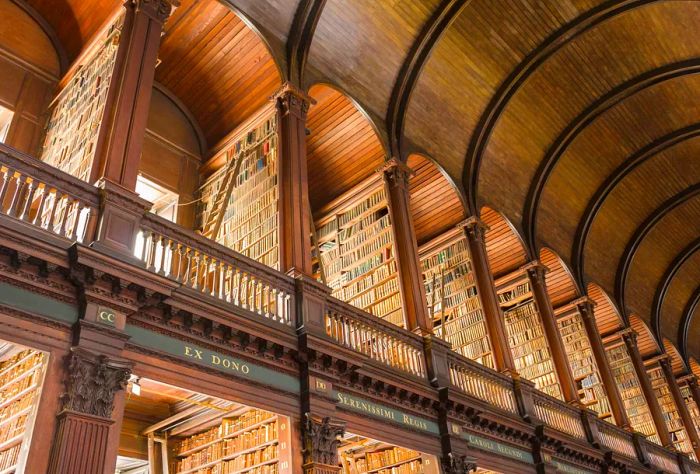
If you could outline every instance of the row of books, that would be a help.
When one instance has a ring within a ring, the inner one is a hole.
[[[346,255],[360,245],[367,243],[368,240],[376,238],[381,233],[388,233],[391,228],[391,223],[389,215],[385,208],[380,212],[370,215],[353,226],[346,229],[346,236],[342,231],[338,236],[338,240],[340,247],[340,255]],[[352,236],[349,235],[351,228],[355,230]]]
[[[268,421],[271,422],[275,420],[275,415],[262,410],[251,410],[239,416],[223,419],[220,425],[209,429],[201,433],[180,440],[175,446],[175,451],[179,453],[186,452],[206,444],[226,437]]]
[[[343,289],[342,299],[348,300],[360,293],[369,290],[375,286],[380,284],[396,273],[396,260],[392,260],[386,265],[382,265],[365,277],[354,281]]]
[[[514,288],[507,291],[502,292],[498,294],[499,303],[504,305],[514,300],[527,294],[531,291],[529,282],[525,282],[518,285]]]
[[[218,472],[226,473],[241,472],[259,465],[265,463],[276,461],[278,456],[278,446],[274,444],[252,451],[241,454],[229,460],[222,459],[221,452],[218,452],[218,456],[209,456],[204,454],[213,451],[220,450],[222,444],[217,444],[213,446],[176,462],[176,472],[180,473],[195,470],[200,466],[220,460]],[[204,468],[213,470],[214,466]]]
[[[278,435],[277,423],[273,421],[270,423],[264,424],[258,428],[244,433],[238,436],[225,440],[223,452],[226,457],[237,452],[249,449],[261,444],[268,443],[277,439]]]
[[[252,468],[246,468],[242,470],[238,470],[233,467],[227,463],[225,463],[216,466],[211,470],[211,474],[278,474],[279,471],[277,463],[272,463],[254,467]]]
[[[377,302],[397,293],[399,290],[397,278],[392,278],[366,292],[355,298],[348,296],[344,297],[349,303],[357,307],[365,308],[377,304]]]
[[[409,449],[398,447],[394,447],[382,451],[374,452],[370,452],[366,454],[367,470],[375,470],[404,461],[414,460],[416,458],[420,456],[420,453]]]
[[[660,406],[667,428],[672,437],[675,446],[678,451],[690,455],[693,451],[692,446],[689,441],[687,433],[674,399],[671,393],[661,367],[656,366],[647,371],[653,389]]]
[[[377,190],[359,203],[338,215],[337,220],[337,229],[343,228],[362,215],[371,209],[386,203],[386,195],[383,187],[379,187]]]
[[[466,240],[467,239],[461,238],[459,240],[446,246],[438,252],[428,257],[422,259],[421,263],[424,271],[441,266],[449,267],[453,267],[460,263],[465,262],[471,267],[469,252]]]

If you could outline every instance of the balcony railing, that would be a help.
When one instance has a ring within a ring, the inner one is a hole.
[[[362,354],[375,361],[395,369],[419,378],[426,379],[426,369],[421,338],[392,324],[374,317],[355,307],[334,298],[329,297],[326,302],[325,323],[327,336],[343,346],[355,352]]]
[[[452,387],[466,394],[514,415],[518,415],[517,403],[514,392],[512,379],[506,375],[499,373],[451,351],[448,355],[448,362]]]
[[[632,459],[636,459],[636,452],[631,434],[623,429],[602,420],[598,419],[597,422],[600,441],[603,447],[610,449],[614,453]]]
[[[295,326],[292,309],[294,300],[294,282],[292,278],[237,253],[213,241],[162,218],[149,213],[141,220],[141,230],[137,237],[135,256],[144,263],[149,270],[171,279],[205,296],[213,298],[267,319],[290,326]]]
[[[646,442],[646,449],[651,465],[664,472],[674,474],[682,474],[676,456],[676,454],[652,442]]]
[[[97,222],[99,200],[98,189],[84,182],[50,166],[33,157],[26,155],[4,145],[0,144],[0,213],[55,235],[74,241],[83,241],[92,237]]]
[[[536,416],[548,426],[580,440],[586,440],[586,436],[581,417],[581,413],[579,409],[571,406],[555,398],[541,392],[535,392],[533,395],[533,403]]]

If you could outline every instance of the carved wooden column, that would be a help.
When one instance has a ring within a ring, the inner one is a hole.
[[[558,326],[546,287],[545,276],[546,268],[538,262],[533,262],[525,267],[530,283],[534,300],[540,314],[547,342],[551,352],[555,368],[562,390],[565,401],[571,404],[580,405],[580,400]]]
[[[311,218],[309,201],[306,144],[306,123],[307,111],[313,100],[300,90],[287,82],[276,95],[277,115],[278,113],[280,212],[280,268],[284,273],[312,275],[310,229]]]
[[[410,200],[408,184],[412,171],[407,166],[393,157],[383,168],[383,172],[394,234],[399,283],[407,329],[425,335],[432,334],[433,325],[427,309],[427,301],[420,263],[412,216],[410,210]]]
[[[303,466],[304,474],[336,474],[340,473],[340,469],[338,455],[338,447],[345,432],[345,423],[334,422],[328,417],[320,418],[307,413],[306,420],[303,431],[304,449],[304,462]]]
[[[124,389],[130,374],[130,367],[126,364],[114,361],[81,348],[74,347],[67,359],[67,377],[65,382],[66,390],[62,397],[62,409],[58,416],[58,423],[48,469],[49,474],[102,474],[115,467],[109,465],[107,454],[109,450],[110,428],[115,422],[115,416],[122,417],[121,413],[113,414],[114,401],[116,393]]]
[[[577,301],[577,307],[584,323],[585,328],[604,386],[616,423],[621,427],[627,430],[631,430],[630,422],[616,382],[608,361],[599,331],[598,331],[595,320],[593,305],[590,299],[585,298]]]
[[[105,110],[95,153],[96,166],[92,167],[91,182],[95,182],[102,177],[132,191],[135,187],[148,115],[158,53],[163,26],[177,0],[128,0],[124,3],[125,15],[113,73],[106,101]]]
[[[482,221],[475,217],[471,217],[460,224],[464,231],[470,251],[477,289],[480,296],[492,348],[496,369],[501,372],[508,372],[515,375],[515,364],[509,347],[505,320],[499,304],[494,282],[489,263],[485,245],[485,234],[487,227]]]
[[[682,420],[696,456],[700,460],[700,440],[693,420],[683,397],[680,391],[678,383],[673,373],[672,368],[668,359],[661,359],[659,363],[663,372],[680,416]]]
[[[662,445],[665,447],[672,447],[672,443],[670,437],[661,409],[653,389],[637,346],[637,334],[631,330],[625,332],[622,336],[627,348],[641,385],[642,389],[653,419],[656,430]]]

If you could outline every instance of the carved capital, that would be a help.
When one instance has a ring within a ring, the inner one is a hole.
[[[286,82],[282,86],[270,99],[275,101],[278,109],[283,116],[291,114],[305,121],[308,110],[311,105],[315,104],[315,100],[293,84]]]
[[[444,474],[468,474],[476,470],[477,467],[475,459],[464,455],[458,455],[456,456],[449,452],[447,457],[442,459],[442,470]]]
[[[397,187],[408,191],[408,185],[410,177],[414,174],[413,170],[405,164],[395,158],[391,158],[378,170],[383,173],[386,182],[392,187]]]
[[[466,234],[468,239],[473,240],[485,241],[485,233],[489,230],[489,226],[486,224],[479,218],[475,216],[471,216],[466,219],[458,224],[458,227],[462,228]]]
[[[693,375],[689,377],[687,382],[690,387],[694,389],[697,389],[698,387],[698,378],[695,376]]]
[[[83,349],[74,347],[67,358],[66,392],[62,396],[63,410],[72,411],[104,418],[111,418],[115,394],[120,390],[124,390],[130,375],[130,367],[125,364],[109,360],[106,356],[94,354]]]
[[[520,269],[527,273],[531,280],[536,283],[545,284],[545,276],[549,269],[538,260],[534,260],[522,266]]]
[[[343,436],[345,432],[345,423],[333,421],[328,417],[320,418],[306,412],[306,418],[304,434],[304,465],[311,465],[338,466],[338,448]]]
[[[637,339],[637,334],[634,330],[630,329],[630,330],[622,332],[621,335],[624,342],[628,345],[632,345],[636,347]]]
[[[168,19],[174,9],[179,6],[179,0],[128,0],[134,7],[137,13],[141,12],[147,15],[154,20],[163,23]]]

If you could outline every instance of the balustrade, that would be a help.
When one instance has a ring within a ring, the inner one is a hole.
[[[652,465],[661,471],[672,474],[681,474],[681,470],[675,453],[664,448],[654,443],[646,441],[646,450],[650,461]]]
[[[0,144],[0,213],[69,240],[82,242],[91,238],[97,223],[99,198],[97,188],[43,163],[37,159]]]
[[[533,397],[533,403],[536,416],[548,426],[559,431],[581,440],[586,440],[586,434],[582,423],[580,410],[569,405],[555,398],[540,392],[536,392]]]
[[[631,459],[636,459],[636,453],[632,437],[630,433],[616,426],[602,420],[596,420],[598,426],[599,438],[602,446],[609,449],[613,452]]]
[[[448,357],[450,380],[452,387],[466,394],[512,414],[518,415],[516,398],[514,393],[512,380],[506,375],[499,373],[460,355],[451,352]]]

